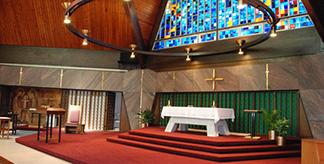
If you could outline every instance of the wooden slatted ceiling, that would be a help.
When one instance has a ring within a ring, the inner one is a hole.
[[[81,40],[69,32],[65,27],[63,23],[63,18],[64,10],[60,3],[64,0],[0,0],[0,15],[2,19],[0,25],[0,44],[11,45],[36,46],[63,48],[85,48],[81,46]],[[81,28],[86,28],[90,30],[89,34],[93,37],[106,42],[110,42],[119,46],[128,47],[130,43],[134,43],[133,30],[128,17],[123,6],[123,0],[93,0],[92,2],[78,9],[72,17],[72,20],[76,27]],[[161,0],[134,0],[142,31],[145,41],[149,40],[155,19]],[[90,44],[86,49],[96,49],[101,50],[104,48]]]
[[[142,33],[144,41],[147,45],[150,38],[150,37],[152,34],[152,30],[156,21],[157,16],[159,11],[161,11],[159,9],[161,6],[161,1],[163,0],[134,0],[133,2],[134,4],[141,28]]]

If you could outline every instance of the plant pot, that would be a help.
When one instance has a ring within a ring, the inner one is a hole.
[[[268,133],[268,139],[271,140],[275,140],[275,131],[273,130],[269,130]]]
[[[285,138],[281,136],[277,136],[277,146],[284,146],[285,144]]]

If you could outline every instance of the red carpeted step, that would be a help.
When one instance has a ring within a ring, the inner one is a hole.
[[[176,133],[168,133],[161,131],[156,131],[149,129],[142,129],[138,130],[133,130],[129,132],[129,134],[147,137],[163,139],[177,141],[182,142],[202,144],[208,145],[223,146],[231,146],[252,145],[266,145],[273,144],[277,143],[275,141],[271,141],[264,138],[257,140],[244,139],[243,137],[231,136],[213,137],[209,137],[196,135],[192,135],[180,133],[174,132]],[[300,143],[300,140],[296,139],[288,139],[287,142],[289,144],[296,143]]]
[[[300,150],[300,144],[291,144],[286,146],[280,147],[279,147],[275,145],[254,145],[232,146],[217,146],[201,144],[193,143],[180,142],[178,141],[155,138],[140,136],[128,134],[120,134],[122,135],[118,135],[118,137],[124,139],[131,140],[148,143],[160,145],[172,147],[179,148],[194,150],[209,152],[216,153],[231,153],[250,152],[271,151],[296,150]]]
[[[222,154],[205,152],[195,150],[191,150],[179,148],[170,147],[166,146],[158,145],[147,143],[130,140],[120,138],[116,137],[110,137],[112,138],[107,138],[107,141],[133,146],[163,152],[174,154],[182,155],[192,157],[204,159],[216,161],[227,161],[242,160],[261,159],[270,158],[289,157],[293,157],[300,156],[300,150],[274,151],[259,152],[245,153]]]

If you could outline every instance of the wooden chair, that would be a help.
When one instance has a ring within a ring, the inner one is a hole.
[[[67,122],[65,125],[65,133],[71,133],[80,134],[84,134],[84,129],[85,125],[83,124],[82,123],[82,106],[80,105],[69,105],[68,113]]]

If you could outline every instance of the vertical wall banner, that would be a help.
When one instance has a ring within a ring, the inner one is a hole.
[[[81,105],[82,107],[82,123],[85,124],[86,130],[105,130],[104,128],[105,116],[105,109],[107,108],[106,104],[109,104],[105,101],[109,101],[109,99],[108,92],[93,91],[73,90],[64,90],[63,93],[64,96],[62,96],[65,108],[68,109],[68,104],[75,105]]]

